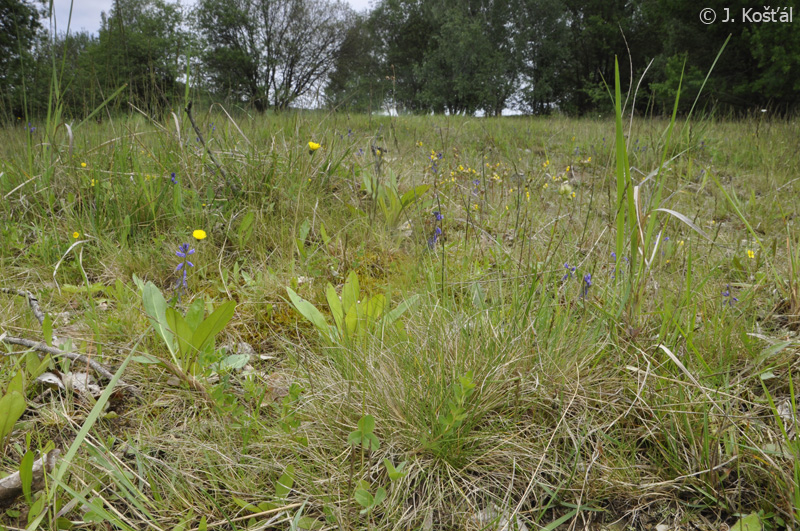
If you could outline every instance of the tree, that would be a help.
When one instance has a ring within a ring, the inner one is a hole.
[[[197,29],[204,39],[204,59],[208,77],[215,92],[252,103],[257,110],[264,110],[269,106],[282,110],[320,87],[334,67],[337,54],[345,38],[352,11],[340,1],[312,0],[200,0],[195,13]]]
[[[41,27],[37,10],[25,0],[0,0],[0,91],[4,96],[4,106],[11,115],[23,116],[23,78],[26,68],[30,68],[31,50],[37,34]]]
[[[324,90],[327,106],[334,108],[365,112],[380,108],[390,96],[392,82],[385,76],[381,76],[383,68],[377,53],[377,42],[373,19],[362,15],[356,15],[346,34],[336,58],[334,68],[330,73]]]
[[[128,99],[136,104],[155,110],[168,109],[170,98],[179,95],[178,77],[184,72],[184,59],[193,39],[182,28],[183,16],[179,3],[169,3],[164,0],[116,0],[109,14],[102,13],[99,37],[88,47],[87,52],[91,59],[91,78],[97,80],[107,94],[126,83]]]

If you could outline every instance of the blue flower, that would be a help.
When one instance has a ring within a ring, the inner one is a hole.
[[[177,184],[178,180],[177,182],[176,174],[177,173],[173,172],[171,174],[171,181],[173,184]]]
[[[592,274],[588,273],[583,277],[584,284],[582,288],[581,296],[579,297],[584,298],[588,295],[589,289],[592,285],[591,275]]]
[[[433,215],[436,221],[442,221],[443,217],[439,211],[435,211],[434,210]]]
[[[174,272],[182,271],[182,276],[177,283],[177,287],[181,287],[186,288],[188,285],[186,280],[187,276],[187,271],[189,267],[194,267],[194,265],[187,257],[195,253],[195,249],[191,249],[189,243],[181,244],[175,254],[184,260],[178,264]],[[180,301],[180,292],[178,298]]]
[[[562,277],[562,281],[565,281],[572,276],[573,273],[575,272],[576,268],[575,266],[570,266],[566,261],[564,264],[564,268],[567,269],[567,273]]]
[[[441,229],[440,227],[436,227],[434,233],[432,237],[428,239],[428,245],[429,249],[433,249],[438,240],[438,238],[442,233]]]
[[[727,306],[732,307],[734,303],[739,301],[739,299],[731,296],[730,289],[730,285],[726,285],[726,289],[722,292],[723,300],[723,307],[727,305]]]

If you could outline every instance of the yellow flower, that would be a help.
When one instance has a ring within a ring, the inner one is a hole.
[[[309,141],[308,143],[309,151],[312,153],[317,150],[321,147],[321,144],[313,142],[314,141]]]
[[[755,255],[754,251],[748,249],[747,252],[748,257],[751,259],[752,259],[756,256]]]
[[[96,183],[96,181],[97,180],[93,179],[91,181],[91,186],[94,187]]]
[[[679,246],[683,246],[684,245],[684,241],[682,240],[681,239],[678,243]]]
[[[422,141],[418,141],[416,145],[419,147],[423,147],[423,145]]]
[[[570,167],[569,164],[566,168],[566,171],[568,172],[570,171]]]
[[[200,240],[205,239],[207,236],[206,232],[203,230],[198,229],[193,231],[192,235],[195,239]]]
[[[80,236],[79,232],[75,231],[76,232],[73,232],[72,236],[74,239],[78,239]]]
[[[81,162],[81,167],[83,168],[87,167],[87,163],[85,162]]]

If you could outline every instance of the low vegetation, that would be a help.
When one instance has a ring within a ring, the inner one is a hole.
[[[487,529],[507,521],[532,529],[682,527],[794,528],[800,513],[800,455],[796,422],[800,312],[800,238],[798,234],[800,123],[757,116],[735,122],[543,118],[383,117],[305,112],[231,116],[218,107],[196,110],[197,132],[183,113],[156,119],[137,113],[73,127],[22,123],[0,130],[0,320],[3,354],[0,358],[0,476],[19,471],[24,492],[6,500],[0,523],[10,528],[162,529]],[[33,461],[56,447],[62,453],[44,484],[31,489]]]

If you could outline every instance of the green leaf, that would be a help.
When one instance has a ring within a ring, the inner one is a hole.
[[[358,425],[360,431],[366,435],[372,433],[374,429],[375,425],[375,420],[373,416],[369,414],[365,415],[359,420]]]
[[[352,337],[356,332],[358,328],[358,323],[359,311],[358,304],[354,304],[346,314],[345,319],[345,323],[346,333],[347,337]]]
[[[26,402],[24,396],[19,392],[15,390],[10,390],[0,400],[0,447],[2,447],[2,443],[5,437],[13,431],[14,426],[26,409]]]
[[[396,321],[400,317],[410,308],[416,304],[420,296],[416,294],[411,297],[407,299],[402,302],[394,309],[389,312],[382,320],[388,325],[390,325]]]
[[[244,247],[248,242],[252,235],[253,231],[254,211],[249,211],[242,219],[237,230],[237,239],[240,247]]]
[[[31,487],[33,478],[32,469],[34,461],[34,452],[28,450],[23,457],[20,463],[20,477],[22,488],[26,503],[31,504]]]
[[[293,485],[295,471],[293,465],[288,465],[284,472],[275,484],[276,497],[281,500],[285,500]]]
[[[202,323],[204,316],[205,304],[202,298],[197,298],[188,308],[185,315],[185,319],[192,331],[193,332],[197,330],[198,326]]]
[[[309,321],[322,333],[325,338],[331,339],[330,328],[323,315],[313,304],[299,296],[295,291],[288,287],[286,289],[291,301],[293,305],[301,315]]]
[[[194,332],[181,314],[169,306],[165,312],[165,318],[168,326],[177,339],[179,356],[182,364],[181,367],[185,369],[184,365],[193,354],[192,337]]]
[[[245,367],[250,360],[250,356],[246,354],[232,354],[222,359],[217,365],[217,369],[221,371],[235,370]]]
[[[377,294],[369,299],[366,305],[365,311],[368,322],[374,322],[380,317],[384,310],[386,305],[386,301],[385,296],[381,294]]]
[[[351,271],[348,276],[344,285],[342,293],[342,305],[344,313],[347,314],[356,304],[359,298],[360,290],[358,277],[356,271]]]
[[[752,513],[742,518],[731,527],[729,531],[762,531],[763,527],[761,520],[758,513]]]
[[[24,376],[21,371],[18,371],[11,379],[8,384],[6,391],[6,395],[12,391],[16,391],[21,395],[25,396],[24,385]]]
[[[143,305],[153,327],[156,331],[163,339],[175,363],[178,364],[176,347],[173,334],[168,328],[165,315],[167,304],[160,290],[150,281],[143,285],[135,276],[133,280],[139,284],[142,292]]]
[[[344,311],[340,300],[333,286],[328,282],[326,289],[326,297],[338,331],[342,336],[344,331]]]
[[[355,499],[359,504],[367,509],[371,508],[373,505],[374,499],[373,495],[364,489],[357,489],[354,494]]]
[[[376,492],[373,502],[373,506],[376,506],[380,504],[386,497],[387,493],[384,487],[379,487]]]
[[[163,363],[158,359],[154,357],[144,354],[145,355],[132,356],[131,361],[143,364],[158,364]]]
[[[408,191],[402,196],[401,201],[402,207],[404,208],[408,206],[421,197],[431,186],[427,184],[416,186],[416,187]]]
[[[374,434],[370,433],[364,435],[364,448],[368,449],[371,451],[377,451],[380,446],[380,441]]]
[[[193,335],[191,342],[193,347],[199,352],[203,351],[207,346],[211,344],[218,333],[225,327],[232,317],[234,313],[236,305],[235,301],[229,300],[221,305],[207,318],[198,326]]]
[[[328,245],[331,239],[329,235],[327,233],[324,223],[320,222],[320,231],[323,241],[325,245]]]
[[[392,482],[403,477],[407,474],[403,472],[403,468],[407,465],[407,461],[403,461],[399,466],[395,468],[391,462],[386,458],[383,459],[384,467],[385,465],[389,477]]]
[[[353,445],[361,445],[363,438],[363,433],[359,430],[351,432],[348,436],[348,444]]]

